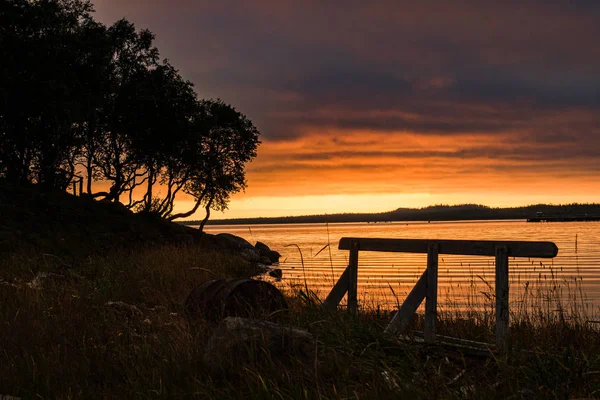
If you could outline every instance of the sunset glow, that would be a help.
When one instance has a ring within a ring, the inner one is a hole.
[[[596,43],[600,33],[600,7],[594,2],[481,2],[451,6],[444,2],[405,4],[386,2],[385,6],[354,1],[344,5],[344,13],[318,2],[235,2],[224,4],[200,1],[97,0],[97,17],[108,24],[123,16],[156,33],[159,49],[195,84],[200,97],[220,97],[248,116],[262,132],[258,156],[247,168],[248,190],[233,197],[228,211],[214,216],[226,218],[353,212],[381,212],[403,207],[423,207],[434,204],[478,203],[493,206],[513,206],[539,203],[600,202],[600,49]],[[190,200],[182,196],[176,207],[181,210],[190,207]]]

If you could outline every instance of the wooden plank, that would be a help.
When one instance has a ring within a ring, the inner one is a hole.
[[[349,273],[348,296],[348,311],[353,313],[356,312],[358,303],[357,298],[358,274],[358,256],[359,250],[358,241],[353,242],[350,250],[349,259],[349,263],[348,267]]]
[[[426,299],[424,329],[425,334],[424,338],[427,343],[435,343],[436,339],[436,331],[435,326],[437,318],[437,300],[438,266],[438,245],[435,243],[431,243],[429,247],[427,259],[427,276]]]
[[[321,308],[331,311],[335,310],[341,301],[348,290],[349,284],[349,277],[350,273],[349,268],[346,268],[329,294],[323,303]]]
[[[412,317],[426,296],[427,282],[427,271],[425,271],[419,279],[403,303],[399,310],[394,316],[386,328],[384,332],[394,335],[401,334],[406,328]]]
[[[449,347],[462,352],[471,356],[480,356],[487,357],[493,354],[495,347],[493,344],[482,342],[463,339],[440,335],[436,335],[437,344]],[[400,339],[408,340],[412,340],[417,343],[425,343],[424,338],[424,333],[419,331],[415,331],[413,337],[405,336],[399,336]]]
[[[508,250],[508,256],[513,257],[525,257],[552,258],[556,256],[558,252],[557,246],[552,242],[508,241],[484,241],[462,240],[438,240],[416,239],[396,239],[362,238],[342,238],[339,243],[339,250],[349,250],[352,241],[358,241],[361,252],[362,251],[400,252],[417,253],[427,253],[429,244],[435,242],[438,246],[438,253],[443,254],[495,256],[497,246],[506,246]]]
[[[466,345],[464,346],[478,347],[488,349],[495,349],[495,345],[491,343],[482,342],[470,340],[441,335],[437,335],[438,342],[444,342],[448,343]],[[414,331],[414,337],[424,337],[424,332],[418,331]]]
[[[508,256],[508,249],[504,246],[498,246],[496,249],[496,272],[495,276],[496,294],[496,348],[501,351],[505,349],[508,336],[509,324],[509,279]]]

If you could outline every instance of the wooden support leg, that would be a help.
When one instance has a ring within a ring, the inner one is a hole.
[[[435,326],[437,318],[437,294],[438,272],[438,245],[434,243],[430,244],[428,249],[427,268],[426,305],[424,327],[424,338],[427,343],[435,343],[436,339],[436,333]]]
[[[425,271],[415,285],[403,303],[399,310],[394,316],[386,328],[385,332],[394,335],[401,334],[406,328],[412,317],[426,296],[427,282],[427,271]]]
[[[496,289],[496,346],[499,351],[503,351],[506,350],[506,344],[508,336],[509,326],[509,280],[508,257],[508,250],[506,246],[496,246],[496,266],[495,271],[496,275],[495,279]]]
[[[321,308],[331,311],[335,310],[344,296],[348,290],[349,282],[349,266],[344,271],[335,285],[332,289],[323,303]]]
[[[348,268],[349,272],[348,299],[348,311],[354,313],[356,312],[358,303],[357,298],[358,274],[358,254],[359,250],[357,241],[353,241],[351,246],[349,260],[349,264]]]

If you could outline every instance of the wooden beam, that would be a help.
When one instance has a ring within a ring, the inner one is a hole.
[[[508,249],[504,246],[497,246],[496,251],[495,281],[496,291],[496,348],[500,351],[505,351],[509,327],[509,279],[508,256]]]
[[[399,310],[394,316],[386,328],[384,332],[394,335],[401,334],[406,328],[412,317],[422,302],[426,295],[427,283],[427,271],[425,271],[419,279],[403,303]]]
[[[558,252],[558,248],[554,243],[550,242],[506,241],[483,241],[461,240],[438,240],[416,239],[389,239],[367,238],[342,238],[339,243],[339,250],[349,250],[351,246],[352,241],[358,241],[361,252],[362,251],[399,252],[418,253],[427,253],[429,248],[429,244],[434,243],[438,245],[438,253],[442,254],[496,256],[496,246],[506,246],[508,250],[508,256],[513,257],[525,257],[552,258],[556,256]]]
[[[437,294],[438,272],[438,245],[435,243],[431,243],[429,247],[427,259],[427,276],[426,301],[424,327],[424,338],[427,343],[435,343],[436,339],[436,331],[435,326],[437,318]]]
[[[349,284],[349,277],[350,273],[349,268],[346,268],[335,285],[332,289],[323,303],[322,308],[326,310],[331,311],[335,310],[341,301],[348,290]]]
[[[359,250],[358,241],[354,241],[350,249],[348,271],[349,271],[348,298],[348,311],[354,313],[357,311],[357,305],[358,303],[357,298],[358,276],[358,256]]]
[[[489,343],[474,341],[463,339],[440,335],[436,335],[437,343],[438,344],[452,348],[473,356],[480,356],[487,357],[492,355],[495,349],[494,345]],[[424,333],[419,331],[414,331],[413,337],[404,336],[406,337],[399,336],[400,339],[410,340],[412,339],[416,342],[424,343]]]

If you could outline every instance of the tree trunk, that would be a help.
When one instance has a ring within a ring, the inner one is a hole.
[[[205,207],[206,213],[205,217],[202,221],[199,227],[200,232],[203,232],[204,227],[210,217],[210,210],[213,200],[213,198],[212,197]]]
[[[153,186],[154,172],[154,168],[150,167],[148,171],[149,176],[147,188],[145,209],[146,213],[151,211],[152,203],[152,198],[153,194],[152,192]]]
[[[112,186],[110,191],[116,203],[120,203],[120,197],[122,181],[122,175],[121,171],[120,166],[117,165],[116,168],[115,180],[113,186]]]
[[[85,169],[86,167],[87,179],[86,190],[88,195],[92,195],[92,189],[93,169],[93,161],[92,157],[89,153],[87,156]]]
[[[198,209],[203,199],[206,194],[206,190],[197,200],[194,207],[189,211],[184,213],[181,213],[173,215],[168,218],[169,221],[172,221],[178,218],[185,218],[190,216],[194,214]]]

